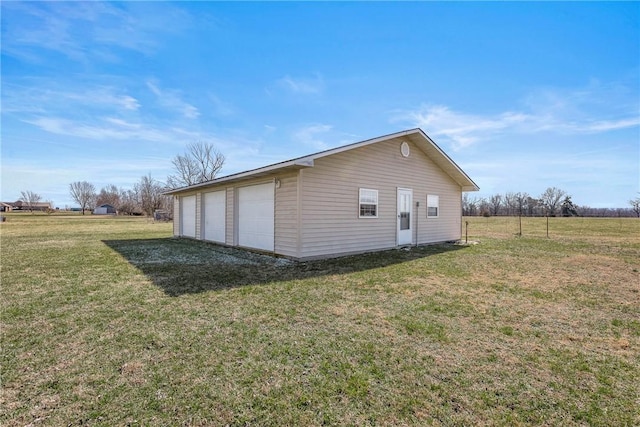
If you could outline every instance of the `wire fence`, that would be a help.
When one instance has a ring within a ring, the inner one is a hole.
[[[463,227],[462,234],[464,240],[466,231],[470,240],[484,237],[507,238],[514,237],[537,238],[572,239],[613,239],[636,240],[640,244],[640,219],[632,218],[554,217],[521,217],[496,216],[492,217],[463,217]]]

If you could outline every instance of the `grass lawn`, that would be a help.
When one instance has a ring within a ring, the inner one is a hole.
[[[298,264],[203,243],[171,239],[171,225],[138,218],[12,214],[1,225],[1,371],[0,424],[8,426],[139,425],[357,425],[595,425],[640,426],[640,219],[550,218],[550,239],[543,219],[523,219],[523,237],[516,237],[520,226],[515,218],[469,218],[469,239],[481,243],[469,246],[439,245]]]

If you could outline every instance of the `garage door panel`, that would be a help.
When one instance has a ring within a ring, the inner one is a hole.
[[[238,188],[238,244],[242,246],[270,251],[274,251],[274,187],[273,183],[269,183]]]
[[[225,243],[226,223],[226,191],[221,191],[204,193],[203,198],[204,237],[205,240],[213,241],[221,243]]]
[[[196,195],[193,196],[188,196],[182,197],[181,204],[181,212],[180,216],[181,228],[181,235],[183,236],[196,238]]]

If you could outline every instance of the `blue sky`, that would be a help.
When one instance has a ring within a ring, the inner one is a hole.
[[[99,189],[109,184],[130,188],[145,174],[163,182],[171,172],[171,158],[183,153],[187,144],[198,141],[213,142],[227,158],[223,175],[406,129],[420,127],[482,187],[476,197],[519,190],[538,197],[550,185],[566,190],[577,204],[595,207],[623,207],[640,192],[640,3],[438,3],[294,3],[132,2],[120,3],[2,2],[2,131],[2,201],[15,201],[23,190],[35,191],[59,207],[74,206],[68,192],[70,182],[87,180]]]

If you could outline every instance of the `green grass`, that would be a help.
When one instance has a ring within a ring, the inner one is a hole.
[[[481,243],[471,246],[439,245],[297,264],[199,242],[171,239],[171,225],[137,218],[13,214],[1,226],[1,269],[2,391],[0,398],[0,425],[237,425],[640,425],[640,221],[629,219],[550,218],[550,239],[543,219],[524,219],[522,237],[517,237],[517,218],[469,218],[469,237]]]

